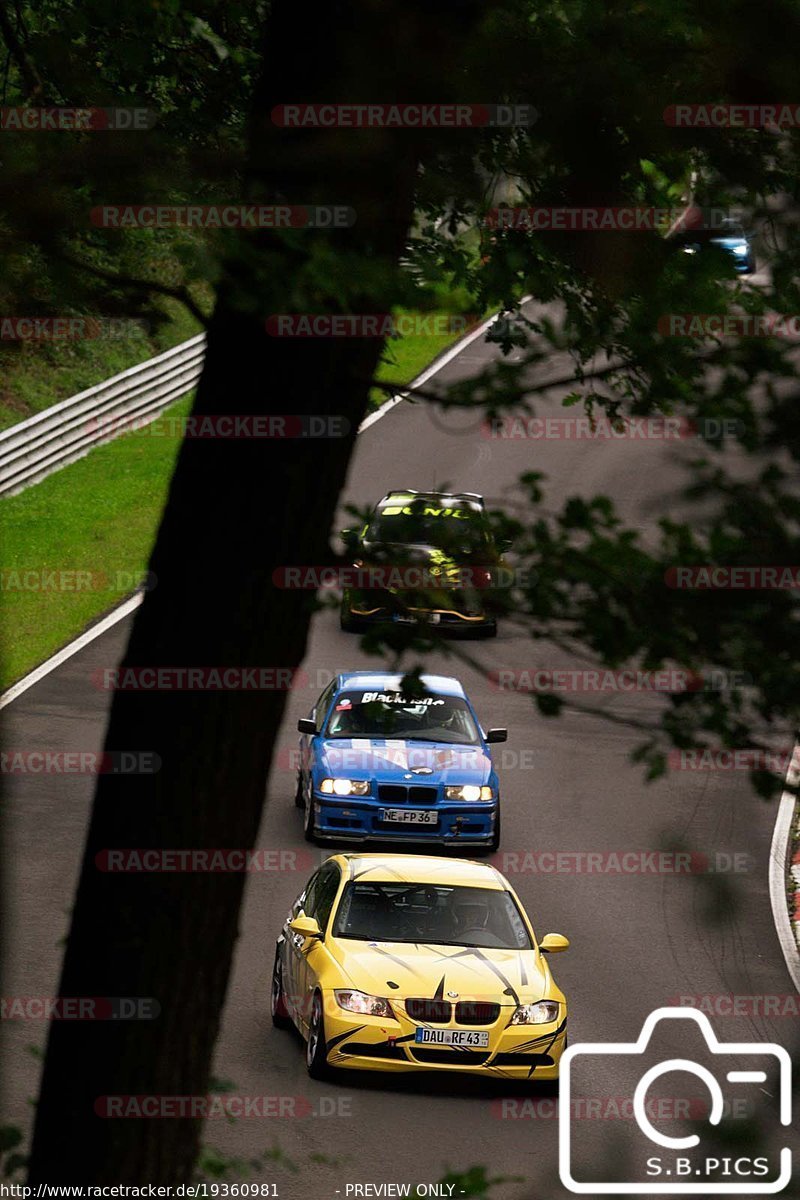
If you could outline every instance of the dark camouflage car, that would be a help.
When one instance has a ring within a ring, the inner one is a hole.
[[[363,528],[342,530],[342,537],[353,558],[355,585],[344,587],[341,605],[341,628],[353,633],[374,622],[429,623],[446,630],[479,636],[495,636],[497,626],[491,598],[504,565],[501,554],[508,544],[498,545],[493,536],[482,497],[473,493],[390,491],[377,505]]]

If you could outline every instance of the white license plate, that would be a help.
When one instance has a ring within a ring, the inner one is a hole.
[[[417,1027],[415,1034],[415,1043],[442,1045],[471,1048],[487,1048],[489,1044],[489,1033],[479,1031],[451,1029],[433,1029]]]
[[[413,625],[420,621],[424,623],[436,624],[440,623],[440,613],[421,613],[416,617],[395,613],[392,617],[396,623],[410,624]]]
[[[381,813],[381,819],[385,822],[424,825],[436,825],[438,820],[437,812],[430,810],[383,809]]]

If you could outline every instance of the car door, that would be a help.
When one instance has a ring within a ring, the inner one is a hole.
[[[336,687],[336,682],[334,678],[323,690],[309,715],[315,722],[318,736],[321,732],[324,725],[326,715]],[[311,765],[313,758],[312,736],[303,734],[300,739],[300,765],[303,793],[308,796]]]
[[[326,932],[335,899],[341,880],[341,872],[339,867],[334,861],[323,865],[317,876],[313,893],[305,910],[305,915],[314,917],[323,933]],[[300,1018],[305,1028],[307,1024],[313,994],[320,981],[319,974],[327,953],[321,942],[316,942],[300,956],[303,960],[302,1009]]]
[[[319,870],[312,875],[303,891],[294,903],[284,928],[285,944],[284,964],[285,968],[285,984],[286,1002],[294,1018],[302,1021],[302,1005],[305,989],[306,964],[302,949],[305,940],[289,928],[289,923],[299,915],[311,915],[306,908],[314,905],[314,895],[320,874]]]

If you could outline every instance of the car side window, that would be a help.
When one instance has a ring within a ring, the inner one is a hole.
[[[317,732],[321,732],[330,702],[335,688],[336,680],[333,680],[323,691],[317,702],[314,711],[314,717],[316,722]]]
[[[335,864],[330,864],[321,870],[319,874],[315,897],[315,910],[313,914],[323,932],[328,923],[335,898],[340,884],[341,874],[339,867]]]
[[[291,916],[296,917],[301,911],[307,916],[313,916],[313,907],[315,900],[315,894],[320,872],[317,870],[308,882],[304,890],[294,903]]]

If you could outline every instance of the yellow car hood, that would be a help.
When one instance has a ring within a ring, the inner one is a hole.
[[[398,998],[415,997],[447,997],[448,992],[457,992],[459,999],[482,999],[510,1005],[541,1000],[550,989],[537,952],[413,943],[374,942],[346,939],[331,939],[328,945],[329,952],[343,973],[343,983],[368,994]]]

